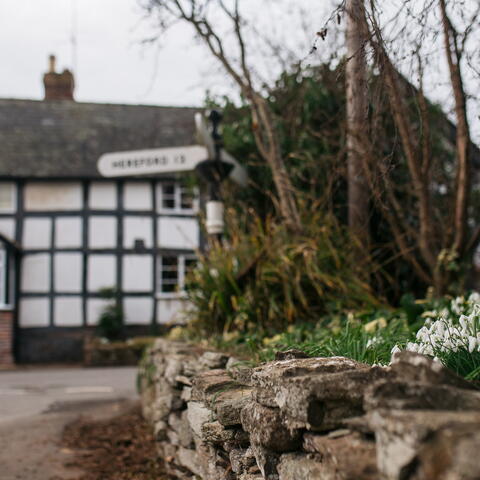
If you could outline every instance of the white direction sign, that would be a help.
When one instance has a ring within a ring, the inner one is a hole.
[[[101,175],[105,177],[116,177],[180,172],[185,171],[192,171],[199,162],[206,160],[209,156],[206,146],[195,145],[182,147],[155,149],[149,149],[134,151],[115,152],[103,154],[98,161],[97,167]]]

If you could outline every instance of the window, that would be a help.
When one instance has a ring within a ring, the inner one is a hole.
[[[159,185],[159,211],[179,213],[191,213],[196,210],[197,196],[197,192],[195,188],[184,185],[178,182],[166,182]]]
[[[15,196],[16,192],[15,185],[12,183],[8,183],[0,182],[0,212],[12,212],[15,210],[16,202]]]
[[[184,292],[186,274],[194,268],[197,262],[196,258],[191,255],[162,255],[159,259],[157,290],[159,294],[172,294]]]

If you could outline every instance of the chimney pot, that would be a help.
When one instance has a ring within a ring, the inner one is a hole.
[[[51,54],[49,57],[49,72],[47,73],[55,73],[56,67],[56,59],[55,55]]]
[[[61,73],[56,73],[56,59],[55,55],[49,55],[49,71],[43,75],[43,79],[45,91],[45,100],[73,100],[74,84],[74,76],[67,68]]]

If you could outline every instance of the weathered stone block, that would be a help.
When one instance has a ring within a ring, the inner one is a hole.
[[[246,449],[234,449],[229,452],[229,457],[231,466],[234,473],[240,474],[246,472],[248,473],[248,469],[256,464],[255,457],[252,448]]]
[[[280,458],[277,469],[278,469],[278,476],[279,480],[296,480],[305,479],[338,480],[340,477],[331,476],[322,468],[321,457],[315,454],[310,454],[293,453],[289,454],[283,454]]]
[[[458,425],[453,427],[449,426],[443,427],[432,435],[424,445],[420,448],[415,457],[402,471],[409,480],[476,480],[480,478],[480,463],[477,458],[480,451],[480,434],[478,425]]]
[[[448,385],[460,388],[469,389],[478,389],[474,384],[464,379],[445,367],[440,362],[435,361],[431,358],[414,352],[402,351],[394,354],[392,359],[391,370],[392,374],[400,381],[414,382],[443,385]]]
[[[168,420],[168,425],[178,434],[178,438],[179,444],[184,447],[188,448],[192,445],[193,439],[192,432],[188,420],[188,410],[184,410],[181,412],[174,412],[169,415]]]
[[[263,406],[255,402],[250,402],[242,409],[241,418],[243,429],[249,433],[251,442],[256,444],[261,445],[267,449],[277,452],[283,452],[295,450],[301,446],[301,435],[299,431],[288,429],[280,413],[279,409],[274,409]]]
[[[279,406],[289,428],[305,428],[316,431],[330,430],[339,427],[345,419],[362,415],[364,411],[363,406],[364,393],[372,383],[387,377],[388,371],[380,367],[373,367],[365,368],[361,367],[354,370],[346,370],[335,373],[311,375],[278,380],[278,385],[276,389],[276,402]]]
[[[267,407],[274,408],[278,408],[278,405],[276,401],[276,394],[274,389],[270,389],[258,387],[254,389],[252,395],[252,399],[258,403]]]
[[[209,371],[203,372],[197,375],[194,380],[191,395],[192,400],[197,401],[208,402],[214,396],[236,385],[235,383],[225,370],[211,370]]]
[[[251,399],[252,389],[248,387],[241,387],[233,386],[232,388],[220,393],[209,402],[209,406],[216,412],[218,420],[223,426],[232,426],[241,424],[241,411]]]
[[[226,366],[229,356],[222,353],[217,352],[207,351],[199,359],[199,363],[203,369],[207,370],[216,369],[222,369]]]
[[[166,422],[164,421],[159,421],[154,424],[154,435],[157,441],[162,441],[166,439],[166,435],[167,429],[168,427]]]
[[[322,469],[324,477],[346,480],[378,480],[375,443],[366,439],[358,433],[352,432],[348,430],[334,431],[327,435],[320,435],[308,433],[304,435],[303,447],[305,451],[319,454],[322,462]]]
[[[186,468],[196,475],[201,476],[203,472],[200,466],[198,456],[196,451],[191,449],[187,449],[182,447],[180,447],[177,452],[177,458],[179,465],[180,465]]]
[[[188,421],[190,428],[197,437],[201,438],[202,434],[202,426],[206,423],[214,421],[214,413],[210,409],[206,408],[204,404],[197,402],[189,402],[188,406],[187,415]]]
[[[409,473],[414,471],[416,463],[417,452],[438,432],[442,430],[453,432],[460,432],[468,426],[480,431],[480,412],[465,412],[398,410],[377,410],[368,415],[371,428],[375,433],[377,448],[377,462],[379,471],[386,480],[410,479]]]
[[[168,429],[166,433],[168,440],[171,445],[179,446],[180,443],[179,440],[178,434],[174,431],[170,429]]]
[[[313,376],[323,374],[332,374],[349,370],[364,369],[369,369],[368,365],[362,364],[353,360],[343,357],[316,357],[312,358],[296,358],[271,362],[253,369],[250,381],[251,386],[269,388],[275,387],[285,379],[309,375]]]
[[[221,444],[225,442],[233,441],[235,437],[235,430],[231,429],[226,429],[220,422],[216,421],[214,422],[208,422],[203,424],[201,428],[201,438],[205,443],[214,444]]]
[[[384,380],[376,383],[366,391],[364,404],[365,410],[372,410],[381,408],[396,409],[412,409],[464,411],[467,410],[480,410],[480,392],[451,386],[416,382],[403,382],[388,380]]]
[[[189,402],[191,400],[191,396],[192,388],[190,387],[184,387],[182,390],[180,398],[185,402]]]
[[[176,377],[181,375],[183,371],[183,365],[185,361],[186,357],[182,355],[171,355],[166,358],[166,365],[164,375],[164,377],[170,385],[174,386],[177,384]]]
[[[277,465],[279,461],[280,455],[277,453],[270,451],[261,445],[253,443],[252,442],[251,449],[255,457],[256,463],[262,475],[265,480],[279,480],[277,469]]]

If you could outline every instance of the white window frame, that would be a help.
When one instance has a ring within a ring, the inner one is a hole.
[[[0,189],[1,189],[7,186],[7,187],[11,188],[11,206],[9,207],[2,207],[0,204],[0,213],[13,213],[16,211],[17,207],[17,186],[15,183],[11,182],[0,182]]]
[[[157,207],[157,211],[160,213],[166,213],[184,215],[193,215],[197,213],[199,203],[198,199],[199,193],[197,186],[193,188],[193,204],[192,208],[182,208],[182,192],[186,187],[179,181],[172,180],[170,181],[160,182],[157,187],[158,196]],[[173,196],[174,202],[174,206],[171,208],[164,207],[163,203],[164,199],[163,186],[168,184],[174,186],[174,191]]]
[[[166,254],[157,256],[157,268],[156,291],[157,298],[180,298],[185,296],[186,260],[195,260],[198,258],[193,254]],[[163,257],[177,257],[177,283],[176,281],[177,290],[172,292],[163,292]]]

